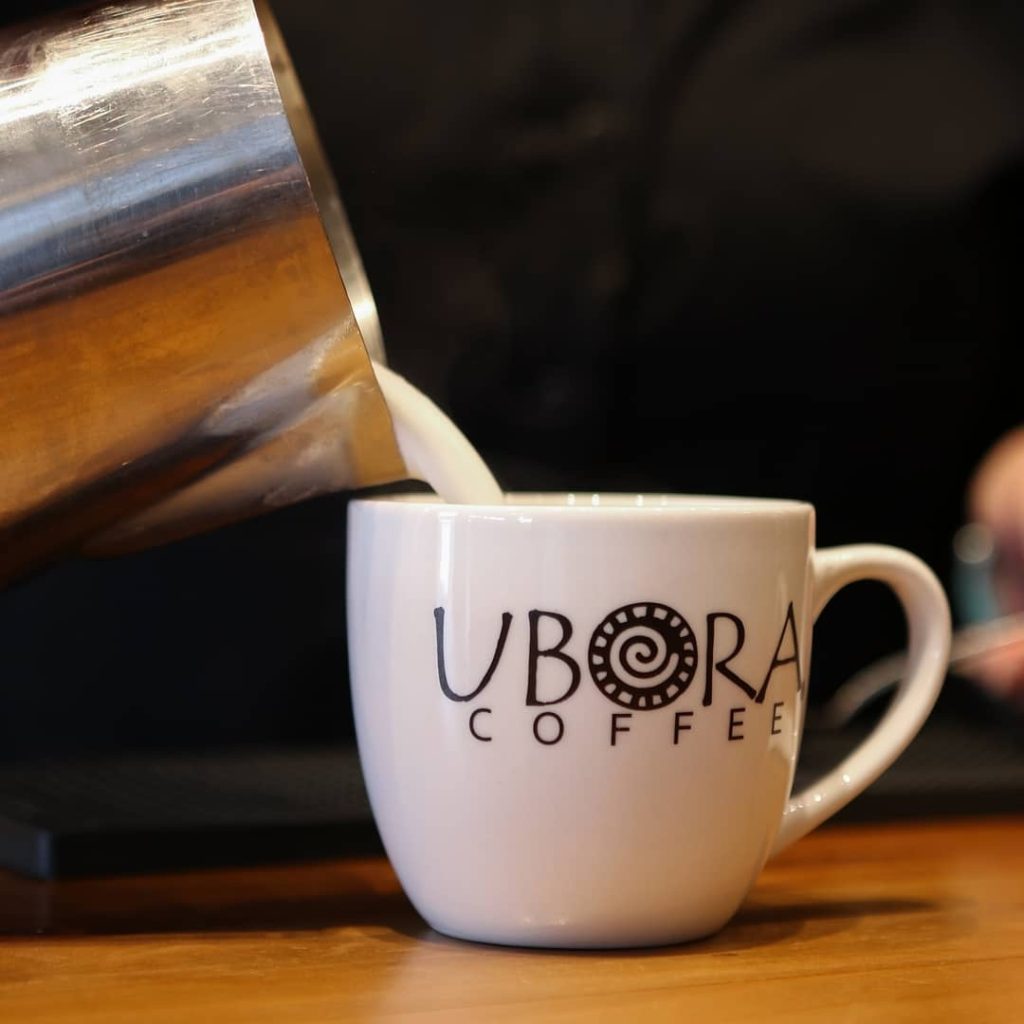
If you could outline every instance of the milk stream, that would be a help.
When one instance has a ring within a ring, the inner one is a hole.
[[[485,462],[458,428],[431,400],[402,377],[381,364],[374,363],[374,371],[390,411],[400,451],[412,477],[426,482],[446,502],[462,504],[500,504],[504,502],[504,494]]]

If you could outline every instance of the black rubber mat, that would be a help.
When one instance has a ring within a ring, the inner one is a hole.
[[[24,764],[0,768],[0,865],[37,877],[174,869],[350,855],[380,850],[354,747],[253,749]],[[977,698],[970,690],[953,685],[942,698],[939,709],[894,767],[835,819],[860,820],[1024,812],[1024,735],[1019,720]],[[869,718],[840,733],[805,733],[795,784],[800,787],[834,766],[870,730]]]
[[[0,768],[0,865],[37,877],[142,871],[317,858],[379,849],[354,748],[314,748],[177,753],[85,761],[43,762]]]

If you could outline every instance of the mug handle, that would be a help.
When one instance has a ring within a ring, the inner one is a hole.
[[[873,783],[913,740],[932,709],[944,681],[951,640],[951,623],[949,607],[942,587],[932,571],[917,557],[895,547],[865,544],[839,547],[812,552],[813,614],[815,622],[829,600],[844,586],[859,580],[875,580],[888,584],[901,602],[908,622],[909,652],[906,671],[882,720],[864,742],[833,770],[790,799],[769,856],[775,855],[825,821]]]

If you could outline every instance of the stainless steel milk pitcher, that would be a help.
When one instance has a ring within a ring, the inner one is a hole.
[[[270,10],[249,0],[129,0],[81,9],[0,33],[0,583],[52,558],[76,551],[102,552],[145,546],[327,491],[399,479],[405,472],[367,353],[383,358],[377,314],[340,201]]]

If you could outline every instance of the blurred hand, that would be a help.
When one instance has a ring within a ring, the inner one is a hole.
[[[994,586],[1001,609],[1007,614],[1024,612],[1024,428],[1018,428],[1002,438],[983,459],[969,487],[968,508],[973,521],[984,525],[991,531],[995,547]],[[992,692],[1024,706],[1024,643],[1008,645],[979,657],[971,666],[970,675]]]

